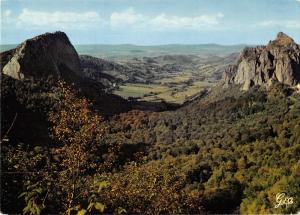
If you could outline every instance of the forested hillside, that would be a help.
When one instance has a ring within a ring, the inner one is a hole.
[[[276,40],[270,42],[268,46],[245,49],[233,66],[229,64],[220,84],[203,85],[202,80],[215,82],[220,78],[221,68],[234,60],[235,54],[218,60],[213,64],[198,65],[200,59],[189,56],[161,56],[128,62],[131,77],[142,71],[148,71],[148,66],[155,65],[153,73],[141,72],[140,77],[150,78],[155,89],[162,85],[178,92],[178,87],[186,88],[194,92],[183,104],[175,104],[157,100],[146,100],[133,98],[125,99],[111,93],[102,79],[106,79],[109,85],[119,82],[118,77],[103,73],[117,69],[120,75],[126,74],[125,66],[100,59],[79,56],[65,34],[60,32],[41,35],[23,42],[15,49],[0,54],[2,71],[1,78],[1,212],[11,214],[141,214],[203,214],[238,213],[245,214],[298,213],[300,206],[300,96],[299,77],[300,47],[284,33],[279,33]],[[184,64],[196,70],[188,75],[176,70],[177,76],[172,76],[174,64],[178,68]],[[167,69],[169,76],[156,82],[151,77],[163,68]],[[188,64],[194,58],[196,65]],[[190,88],[197,83],[199,88]]]
[[[1,178],[2,202],[2,211],[12,213],[29,212],[36,213],[55,213],[71,210],[85,212],[153,213],[230,213],[239,211],[243,213],[295,213],[300,206],[299,158],[300,154],[300,98],[298,94],[281,85],[275,85],[269,92],[255,87],[250,92],[240,92],[237,86],[229,89],[215,88],[208,96],[196,100],[174,111],[160,112],[146,112],[135,110],[115,115],[104,120],[94,106],[74,89],[62,83],[50,87],[41,82],[29,83],[8,79],[2,82],[2,128],[2,165]],[[288,207],[274,208],[276,193],[285,192],[294,197],[294,203]]]

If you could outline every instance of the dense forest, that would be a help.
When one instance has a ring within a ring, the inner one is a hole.
[[[238,86],[232,86],[227,89],[217,86],[207,95],[185,104],[177,109],[160,112],[118,109],[118,104],[112,105],[107,109],[99,109],[102,100],[86,98],[83,92],[74,85],[48,80],[34,80],[19,81],[3,76],[1,86],[1,197],[1,211],[5,213],[44,214],[70,213],[88,214],[107,213],[128,214],[233,213],[297,213],[300,207],[300,94],[278,83],[267,91],[263,88],[253,87],[247,92],[240,91]],[[293,204],[276,207],[276,193],[285,193],[293,198]]]

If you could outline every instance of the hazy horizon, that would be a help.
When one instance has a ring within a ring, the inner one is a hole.
[[[88,55],[96,57],[106,58],[115,57],[151,57],[165,55],[195,55],[202,56],[213,55],[217,55],[221,56],[229,54],[238,52],[246,46],[251,46],[243,44],[237,45],[229,45],[207,44],[172,44],[162,45],[144,46],[128,44],[83,44],[77,45],[75,44],[74,46],[79,55]],[[10,44],[6,45],[0,45],[0,51],[3,52],[14,48],[19,44]]]
[[[72,40],[71,42],[73,46],[76,46],[118,46],[129,46],[146,47],[165,46],[204,46],[208,45],[215,46],[240,46],[244,45],[248,46],[265,45],[263,44],[246,44],[241,43],[231,44],[227,44],[209,43],[175,43],[157,44],[142,44],[124,43],[92,43],[88,44],[88,43],[83,44],[79,43],[72,43]],[[20,44],[26,40],[26,39],[23,41],[18,42],[20,43],[12,43],[0,44],[0,46],[16,46]]]

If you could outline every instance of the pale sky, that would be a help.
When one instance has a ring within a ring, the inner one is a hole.
[[[1,44],[16,44],[39,34],[56,31],[65,31],[73,44],[130,44],[147,45],[170,44],[204,44],[208,43],[225,44],[264,44],[275,37],[278,32],[282,31],[293,37],[299,43],[300,41],[300,0],[1,0]]]

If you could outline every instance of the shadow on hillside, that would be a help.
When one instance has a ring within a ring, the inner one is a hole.
[[[136,101],[132,102],[129,103],[131,103],[131,107],[132,109],[146,111],[159,112],[173,110],[175,110],[182,106],[181,105],[176,103],[163,102],[143,101]]]
[[[92,101],[93,101],[94,107],[95,109],[99,111],[104,118],[110,117],[114,115],[127,112],[133,110],[147,111],[154,112],[158,112],[174,110],[175,110],[182,106],[180,104],[164,102],[142,101],[130,101],[123,98],[119,96],[114,94],[98,93],[98,95],[94,95],[91,93],[83,93],[84,96]]]

